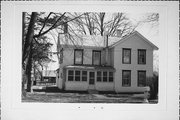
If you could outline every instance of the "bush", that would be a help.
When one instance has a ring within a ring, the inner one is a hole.
[[[157,99],[158,95],[158,74],[155,74],[154,72],[153,77],[148,77],[147,80],[146,85],[150,87],[150,98],[148,99]]]

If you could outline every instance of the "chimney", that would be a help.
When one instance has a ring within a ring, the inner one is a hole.
[[[108,47],[108,32],[104,32],[104,47]]]
[[[119,29],[116,30],[116,35],[117,37],[121,37],[122,35],[121,30]]]
[[[108,51],[109,53],[108,48],[108,32],[105,32],[104,35],[104,40],[105,54],[105,65],[108,65]]]

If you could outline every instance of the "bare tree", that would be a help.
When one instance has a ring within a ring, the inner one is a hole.
[[[98,12],[100,13],[92,12],[87,12],[89,13],[84,13],[86,14],[82,17],[80,17],[74,21],[68,24],[72,24],[76,28],[78,29],[74,29],[77,33],[84,34],[95,35],[99,35],[103,36],[104,32],[108,32],[109,34],[109,36],[114,36],[116,35],[116,31],[117,29],[121,30],[121,33],[122,37],[133,32],[137,26],[138,25],[133,25],[129,19],[128,19],[124,13],[113,13]],[[82,13],[75,13],[73,14],[70,15],[77,16]]]
[[[22,46],[23,50],[22,58],[23,76],[25,76],[26,77],[22,77],[27,79],[27,92],[30,92],[31,90],[31,73],[32,69],[33,57],[34,52],[38,52],[37,51],[33,51],[33,45],[35,44],[40,45],[38,38],[39,38],[45,35],[50,32],[50,31],[70,22],[74,20],[83,15],[83,14],[80,15],[72,18],[66,16],[66,12],[62,13],[55,13],[51,12],[47,15],[46,13],[42,13],[32,12],[30,16],[27,12],[27,16],[25,17],[23,13],[23,20],[24,18],[23,25],[23,36],[25,36],[26,37],[22,37]],[[24,84],[24,81],[21,83]],[[26,23],[24,22],[25,20],[26,22]],[[27,24],[29,25],[24,25]],[[23,84],[22,86],[24,86]]]

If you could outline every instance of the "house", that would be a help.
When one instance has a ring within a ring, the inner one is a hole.
[[[66,90],[87,91],[87,90],[106,91],[113,91],[118,93],[123,92],[143,92],[146,88],[146,77],[150,77],[153,76],[153,51],[159,48],[156,46],[139,33],[136,31],[131,34],[122,38],[118,37],[119,36],[113,37],[108,37],[108,35],[100,36],[81,36],[76,39],[72,41],[67,37],[59,36],[61,45],[61,62],[59,71],[56,78],[56,81],[58,88]]]

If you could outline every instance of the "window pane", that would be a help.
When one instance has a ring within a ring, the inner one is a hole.
[[[82,81],[87,81],[87,71],[82,71]]]
[[[75,50],[75,64],[82,64],[83,52],[83,50]]]
[[[138,50],[138,64],[146,64],[146,50]]]
[[[100,82],[102,78],[101,77],[101,72],[99,70],[97,73],[97,81]]]
[[[82,75],[85,76],[87,76],[87,71],[82,71]]]
[[[93,51],[93,65],[100,65],[100,62],[101,58],[100,60],[101,54],[101,52],[99,51]]]
[[[123,70],[122,73],[122,86],[131,86],[131,71],[129,70]]]
[[[68,75],[73,75],[73,72],[75,71],[69,70],[68,73]]]
[[[68,76],[68,81],[73,81],[73,76]]]
[[[74,71],[73,70],[69,70],[68,73],[68,81],[73,81],[74,77]]]
[[[109,82],[113,82],[113,72],[109,72]]]
[[[123,63],[131,63],[131,49],[125,49],[124,47],[123,52]]]
[[[103,82],[107,82],[107,72],[103,72]]]
[[[75,71],[75,81],[80,81],[80,71]]]

